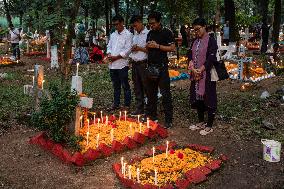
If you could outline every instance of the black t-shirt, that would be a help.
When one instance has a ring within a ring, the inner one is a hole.
[[[160,45],[167,46],[169,46],[174,43],[174,39],[173,34],[170,30],[166,28],[162,28],[162,29],[157,31],[155,30],[150,30],[147,36],[147,42],[150,41],[154,41]],[[149,48],[148,51],[148,62],[151,64],[166,65],[168,64],[168,61],[167,52],[163,51],[159,49],[153,48]]]

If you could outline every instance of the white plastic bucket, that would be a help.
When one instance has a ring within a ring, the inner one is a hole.
[[[261,140],[261,141],[263,145],[263,159],[270,162],[279,162],[280,160],[281,144],[280,142],[272,140],[262,139]]]

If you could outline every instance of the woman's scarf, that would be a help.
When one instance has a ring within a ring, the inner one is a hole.
[[[192,55],[194,67],[194,69],[198,69],[203,65],[205,64],[208,45],[209,37],[210,36],[206,33],[202,38],[197,38],[197,40],[195,40],[192,49]],[[195,89],[196,91],[196,99],[198,100],[202,100],[204,99],[205,89],[206,71],[204,71],[201,76],[201,79],[198,81],[196,81]]]

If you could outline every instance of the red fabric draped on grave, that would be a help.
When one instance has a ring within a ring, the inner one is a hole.
[[[173,189],[171,188],[185,189],[191,186],[191,185],[198,184],[207,180],[207,177],[215,171],[219,169],[223,163],[224,162],[228,160],[227,156],[223,155],[219,155],[219,159],[216,159],[204,166],[199,167],[192,169],[185,173],[184,178],[179,179],[174,183],[175,187],[171,184],[167,184],[159,188],[166,189]],[[135,189],[158,189],[158,186],[156,186],[152,184],[148,184],[144,185],[140,184],[135,181],[123,176],[121,169],[121,165],[120,163],[116,163],[114,164],[113,165],[113,169],[116,175],[120,181],[125,187]],[[213,153],[214,149],[213,147],[199,145],[197,144],[189,144],[184,147],[187,147],[193,150],[205,153]],[[157,153],[158,152],[162,153],[166,151],[166,145],[160,145],[155,148]],[[141,160],[146,157],[135,157],[130,160],[131,165],[132,164]],[[169,149],[172,149],[178,146],[175,142],[170,142],[169,145]],[[148,157],[152,155],[152,150],[150,150],[145,152],[145,156]]]
[[[61,144],[55,144],[52,140],[48,139],[45,133],[43,132],[29,139],[29,143],[38,145],[44,149],[51,152],[52,154],[56,156],[64,162],[70,164],[68,163],[72,163],[78,166],[82,166],[86,163],[93,161],[99,158],[106,157],[110,156],[113,153],[117,153],[122,151],[126,149],[133,149],[145,143],[147,139],[154,139],[158,137],[165,138],[168,136],[167,130],[160,125],[154,122],[150,121],[150,125],[152,129],[148,128],[144,133],[135,133],[133,137],[127,137],[121,142],[114,140],[111,147],[103,143],[101,143],[97,149],[89,149],[83,154],[79,152],[72,154],[65,149]],[[114,126],[114,121],[116,120],[115,116],[111,116],[109,119],[109,124]],[[127,121],[135,122],[137,120],[130,118],[126,118]]]

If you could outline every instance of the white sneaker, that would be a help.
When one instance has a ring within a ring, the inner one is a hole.
[[[204,122],[200,122],[202,123],[197,123],[196,125],[192,125],[188,128],[193,131],[195,130],[204,129],[205,127],[205,126]]]
[[[214,131],[212,130],[214,129],[207,127],[206,128],[200,131],[200,135],[204,136]]]

